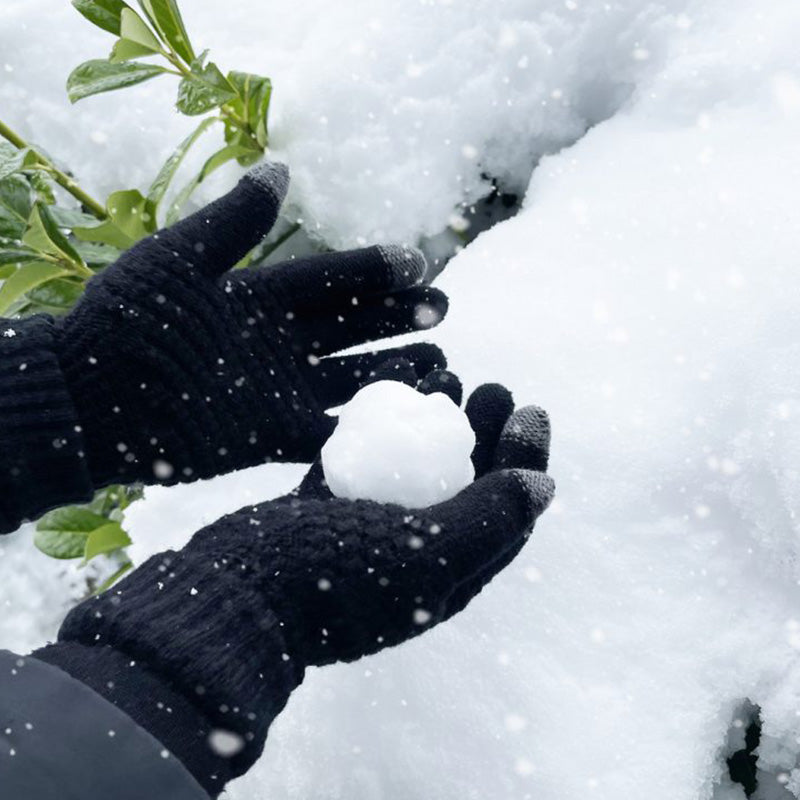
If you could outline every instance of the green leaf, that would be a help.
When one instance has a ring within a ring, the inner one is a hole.
[[[192,63],[190,75],[186,77],[180,82],[176,107],[183,113],[190,116],[199,115],[218,107],[237,97],[236,91],[213,62],[203,67],[205,52]]]
[[[143,486],[135,484],[127,485],[110,485],[98,491],[88,506],[91,510],[108,518],[113,518],[114,513],[120,513],[133,502],[143,497]]]
[[[116,506],[119,498],[124,490],[120,485],[111,485],[96,492],[92,500],[87,507],[94,512],[108,518],[109,514]]]
[[[121,0],[72,0],[72,5],[86,18],[91,22],[102,29],[116,35],[120,35],[121,17],[121,11],[129,6]]]
[[[152,50],[132,41],[125,39],[119,39],[113,47],[109,57],[110,63],[120,63],[125,62],[139,58],[154,55]]]
[[[272,90],[272,85],[269,78],[252,74],[232,71],[228,75],[228,79],[237,91],[238,99],[234,104],[234,108],[245,121],[262,149],[268,145],[268,137],[267,122]],[[234,142],[226,138],[229,143]]]
[[[98,555],[115,551],[131,544],[131,539],[118,522],[110,522],[106,519],[106,524],[92,531],[85,542],[84,561],[87,562]]]
[[[177,4],[174,0],[140,0],[140,4],[144,9],[152,23],[156,26],[163,37],[177,54],[189,65],[196,59]]]
[[[70,274],[62,266],[48,262],[37,261],[23,264],[9,277],[5,280],[0,288],[0,315],[4,314],[17,300],[32,289],[49,281]]]
[[[16,265],[12,263],[7,263],[4,265],[0,266],[0,280],[5,280],[16,271]]]
[[[156,53],[160,52],[161,48],[158,40],[155,35],[142,18],[134,11],[129,7],[122,10],[121,15],[121,21],[120,38],[133,42]]]
[[[24,168],[37,163],[36,155],[28,148],[18,149],[6,142],[0,141],[0,181],[20,171]]]
[[[40,260],[39,255],[34,251],[27,249],[12,249],[0,248],[0,265],[10,265],[15,266],[28,261]]]
[[[150,188],[148,194],[148,199],[156,210],[163,197],[177,170],[189,149],[206,130],[217,121],[213,116],[202,121],[196,129],[188,136],[181,143],[171,155],[162,167]]]
[[[28,222],[29,226],[22,238],[22,242],[32,249],[41,253],[45,253],[62,258],[79,267],[85,266],[82,258],[60,230],[46,205],[38,201],[34,206]]]
[[[75,68],[67,80],[67,89],[69,98],[72,103],[92,95],[115,90],[141,83],[166,72],[165,68],[152,64],[146,64],[130,62],[118,63],[111,63],[106,60],[93,60],[84,63]]]
[[[141,239],[155,231],[156,221],[148,200],[137,190],[125,190],[116,192],[109,196],[107,203],[108,220],[100,225],[91,228],[77,227],[72,231],[79,240],[109,244],[124,251]]]
[[[249,132],[249,129],[244,129],[231,121],[230,119],[225,119],[225,133],[224,137],[226,142],[229,146],[238,148],[241,152],[236,158],[237,162],[242,166],[247,167],[258,162],[263,157],[264,151]]]
[[[200,171],[179,193],[171,205],[166,218],[167,225],[173,224],[178,218],[182,207],[194,191],[209,175],[224,164],[241,156],[251,151],[247,148],[236,146],[228,146],[214,153],[205,163]]]
[[[0,182],[0,213],[7,213],[9,218],[17,220],[22,226],[22,231],[27,223],[32,207],[32,203],[30,186],[25,178],[19,175],[13,175]]]
[[[84,291],[84,285],[80,282],[62,278],[55,278],[29,291],[28,296],[29,300],[39,305],[62,312],[68,311],[73,307]]]
[[[46,514],[38,522],[34,540],[35,546],[49,556],[60,559],[78,558],[84,555],[87,541],[90,533],[109,524],[107,519],[79,506],[70,506],[57,509]]]
[[[53,186],[45,175],[45,174],[39,171],[34,171],[29,176],[30,183],[32,187],[36,192],[38,199],[45,204],[52,205],[56,202]]]
[[[60,559],[69,559],[80,558],[83,554],[85,546],[86,536],[79,533],[75,533],[46,530],[41,531],[37,529],[34,535],[34,544],[43,553],[53,558]]]
[[[116,247],[100,243],[79,241],[74,242],[75,249],[79,252],[85,263],[91,267],[106,267],[113,263],[122,255],[122,251]]]
[[[54,206],[49,209],[52,216],[59,228],[71,229],[75,227],[91,227],[101,224],[100,220],[93,216],[77,209]]]

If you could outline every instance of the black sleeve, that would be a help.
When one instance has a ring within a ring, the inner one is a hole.
[[[224,556],[214,559],[195,549],[168,551],[151,557],[112,589],[73,608],[62,624],[57,643],[33,652],[35,657],[68,673],[110,701],[160,741],[178,759],[209,794],[216,798],[228,781],[245,773],[262,754],[269,728],[303,678],[304,667],[289,656],[279,620],[237,559]]]
[[[29,656],[22,657],[0,649],[0,797],[22,800],[86,800],[90,798],[113,798],[117,800],[152,800],[157,797],[175,800],[208,800],[208,796],[181,763],[160,741],[133,721],[129,716],[88,687],[56,667]]]
[[[15,530],[23,521],[36,518],[49,509],[72,502],[86,502],[92,497],[93,491],[83,447],[83,439],[76,412],[54,350],[55,322],[48,316],[37,316],[22,320],[0,319],[0,534]]]

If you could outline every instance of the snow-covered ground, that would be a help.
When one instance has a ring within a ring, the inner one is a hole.
[[[276,85],[273,125],[275,153],[293,169],[292,203],[334,246],[435,234],[446,226],[458,204],[486,192],[486,173],[527,194],[521,213],[480,236],[449,264],[437,283],[451,295],[451,314],[434,336],[469,388],[484,380],[504,380],[521,403],[536,402],[549,409],[554,429],[552,468],[559,494],[523,555],[458,618],[413,642],[360,663],[312,671],[272,729],[263,760],[228,792],[233,800],[300,797],[475,800],[743,800],[743,791],[723,780],[726,741],[746,698],[762,708],[761,800],[800,797],[800,543],[797,518],[800,438],[800,227],[796,200],[800,178],[800,6],[791,0],[620,0],[604,3],[579,0],[351,0],[338,4],[298,0],[284,7],[252,1],[227,4],[185,1],[189,31],[225,65],[270,73]],[[0,115],[73,165],[97,193],[145,182],[191,122],[168,112],[169,80],[68,106],[61,88],[68,69],[107,47],[64,1],[6,0],[0,10]],[[138,555],[178,544],[214,516],[292,485],[300,467],[255,469],[200,486],[152,490],[128,515]],[[69,596],[70,580],[32,549],[25,530],[2,542],[0,645],[24,650],[51,636]],[[236,177],[230,171],[204,189],[208,197]]]

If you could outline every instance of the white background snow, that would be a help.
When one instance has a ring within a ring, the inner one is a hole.
[[[519,559],[458,618],[405,646],[359,663],[311,671],[272,729],[263,760],[228,792],[234,800],[293,798],[560,800],[743,800],[723,778],[726,740],[745,698],[762,707],[761,800],[800,797],[800,542],[797,519],[800,394],[800,228],[797,197],[800,180],[800,5],[790,0],[565,0],[373,0],[217,3],[183,2],[190,33],[225,66],[267,73],[274,79],[273,144],[294,175],[290,202],[335,247],[391,239],[414,241],[444,229],[458,204],[487,192],[486,173],[527,194],[522,212],[477,238],[449,264],[437,283],[451,295],[451,315],[431,337],[442,344],[468,388],[486,379],[507,382],[520,404],[536,401],[551,413],[557,499]],[[0,14],[0,115],[73,166],[97,194],[146,182],[191,123],[168,110],[174,87],[167,79],[69,108],[62,84],[71,67],[109,47],[63,0],[4,0]],[[128,514],[137,556],[180,543],[198,526],[255,498],[280,493],[299,478],[301,467],[255,469],[200,486],[153,490]],[[2,541],[0,645],[23,651],[52,636],[68,599],[70,578],[30,548],[28,530]],[[235,179],[232,171],[204,188],[209,198]]]

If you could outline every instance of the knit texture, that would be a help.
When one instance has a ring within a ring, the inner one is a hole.
[[[71,313],[59,323],[57,354],[84,431],[87,456],[93,482],[98,486],[118,482],[173,483],[209,477],[267,461],[311,461],[331,431],[333,422],[324,410],[347,400],[381,360],[402,354],[415,364],[420,376],[444,364],[440,349],[420,343],[389,351],[342,357],[332,355],[349,346],[432,326],[445,314],[448,303],[440,291],[419,285],[425,271],[424,257],[414,249],[391,244],[303,259],[263,269],[230,270],[273,225],[289,178],[284,166],[268,163],[245,176],[233,191],[187,219],[137,244],[87,286],[86,292]]]
[[[78,417],[55,353],[55,324],[51,318],[42,316],[23,320],[0,320],[0,458],[0,533],[12,532],[25,520],[35,518],[45,511],[67,502],[90,500],[93,488],[84,454],[84,443]]]
[[[507,390],[490,385],[479,388],[470,400],[472,427],[481,427],[483,415],[506,413],[506,422],[493,441],[494,465],[452,500],[424,509],[332,498],[317,463],[296,492],[275,501],[247,507],[201,530],[183,550],[154,556],[112,590],[75,608],[67,617],[59,634],[60,644],[36,654],[96,686],[163,741],[211,793],[221,790],[220,782],[244,773],[261,753],[269,726],[302,678],[306,667],[353,660],[412,638],[461,610],[522,547],[536,520],[552,498],[553,484],[546,474],[530,469],[529,463],[546,461],[550,430],[521,424],[533,415],[528,408],[510,415]],[[126,658],[137,665],[108,694],[95,676],[96,661],[111,658],[109,652],[119,653],[115,675]],[[232,730],[240,739],[243,748],[228,760],[210,757],[208,730]],[[181,726],[170,727],[143,698],[162,698],[171,692],[181,696],[169,702],[180,709]],[[461,386],[450,373],[428,376],[428,385]],[[520,448],[526,430],[531,439]]]

